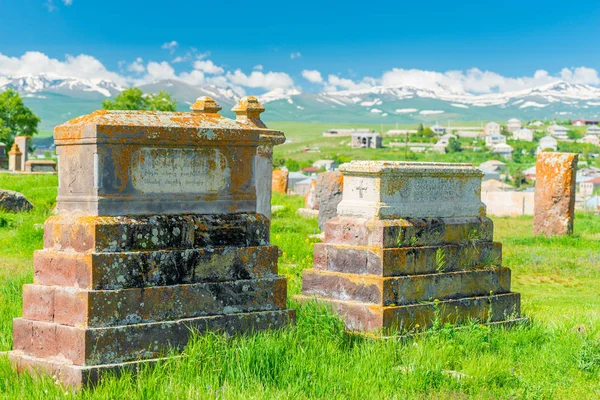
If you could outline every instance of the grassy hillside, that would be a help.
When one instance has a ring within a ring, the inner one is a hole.
[[[600,220],[597,216],[578,214],[576,220],[575,235],[567,238],[544,239],[532,236],[532,218],[495,218],[496,238],[504,244],[504,265],[512,268],[513,290],[522,293],[522,310],[532,323],[506,330],[472,324],[461,330],[440,326],[412,339],[376,341],[347,334],[336,317],[314,305],[300,306],[289,299],[289,305],[297,310],[297,325],[281,331],[234,338],[211,334],[195,338],[181,357],[146,369],[137,377],[108,378],[96,389],[76,393],[55,384],[49,377],[34,382],[29,376],[13,374],[6,358],[0,357],[0,397],[7,398],[187,398],[279,398],[283,399],[448,398],[537,398],[592,399],[600,397],[600,258],[598,251]],[[56,194],[56,176],[14,176],[0,173],[0,188],[20,190],[34,202],[36,210],[25,214],[0,214],[0,351],[11,349],[12,318],[21,315],[21,284],[32,281],[32,252],[42,247],[42,223],[50,214]],[[303,198],[278,196],[272,202],[284,207],[273,216],[271,241],[281,247],[280,271],[289,278],[289,296],[300,293],[301,271],[312,264],[312,242],[306,236],[317,231],[316,221],[296,217],[295,210],[303,205]]]

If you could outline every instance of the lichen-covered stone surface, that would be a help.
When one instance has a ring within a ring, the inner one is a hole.
[[[317,200],[319,204],[319,211],[318,224],[320,229],[323,230],[326,222],[337,216],[337,208],[342,199],[343,185],[343,176],[338,170],[333,172],[325,172],[317,175],[316,184],[316,188]]]
[[[563,153],[543,152],[538,155],[536,166],[536,177],[534,219],[534,234],[547,236],[566,235],[573,233],[574,212],[576,189],[576,174],[578,154],[570,153]]]
[[[67,385],[95,384],[108,371],[119,373],[125,369],[136,369],[140,362],[152,362],[184,347],[193,333],[210,330],[236,334],[279,328],[295,320],[293,311],[286,308],[287,292],[286,278],[278,276],[278,248],[269,243],[270,221],[256,201],[257,186],[270,198],[271,167],[256,160],[269,158],[270,147],[282,141],[278,131],[269,131],[258,118],[263,109],[254,98],[245,98],[234,109],[238,117],[234,122],[216,114],[220,108],[211,98],[201,98],[191,106],[193,113],[117,112],[98,112],[74,120],[57,128],[54,134],[62,155],[59,173],[58,215],[50,217],[44,224],[44,249],[34,253],[34,283],[23,287],[23,316],[14,320],[13,349],[9,356],[17,370],[50,374]]]
[[[472,185],[481,177],[470,166],[445,164],[375,163],[366,162],[358,164],[342,166],[342,171],[351,171],[351,176],[344,175],[344,198],[341,203],[342,214],[325,223],[324,242],[314,245],[314,267],[304,271],[302,293],[297,299],[304,302],[315,299],[328,305],[343,318],[348,329],[383,334],[391,334],[431,326],[436,319],[441,322],[459,323],[474,319],[484,322],[512,321],[520,316],[520,294],[510,292],[511,277],[510,270],[502,266],[502,244],[493,241],[493,223],[479,206],[479,190]],[[391,199],[407,187],[413,188],[406,194],[407,204],[391,203],[405,218],[389,218],[389,212],[380,213],[384,198]],[[431,190],[426,192],[423,206],[417,205],[420,193],[414,188],[427,187],[431,184],[441,193],[449,193],[458,201],[449,203],[442,196],[436,201]],[[365,197],[353,192],[362,187],[363,178],[370,179],[379,179],[371,186],[364,184]],[[369,189],[375,197],[365,195]],[[442,204],[436,213],[436,202]],[[395,178],[406,183],[393,183]],[[348,180],[352,181],[348,190]],[[351,200],[346,202],[347,194]]]
[[[316,180],[313,180],[310,185],[309,189],[305,196],[305,208],[311,210],[317,210],[319,209],[319,205],[317,193],[317,184]]]
[[[31,210],[34,206],[24,195],[18,192],[8,190],[4,190],[0,189],[0,209],[4,211],[17,213]]]

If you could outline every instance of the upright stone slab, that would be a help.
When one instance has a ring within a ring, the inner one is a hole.
[[[288,189],[288,175],[289,175],[288,171],[280,170],[272,170],[272,190],[277,193],[286,194]]]
[[[541,152],[537,157],[534,215],[534,234],[547,236],[566,235],[573,233],[574,212],[576,189],[576,174],[578,154],[570,153]]]
[[[1,142],[0,143],[0,169],[7,169],[7,162],[8,156],[7,158],[6,144]]]
[[[305,208],[311,210],[317,210],[319,209],[319,205],[317,195],[317,184],[316,180],[312,180],[314,181],[311,181],[309,189],[305,196]]]
[[[238,104],[238,119],[234,121],[217,114],[219,108],[211,98],[201,98],[192,107],[192,112],[100,111],[70,121],[55,128],[55,141],[60,158],[59,175],[58,215],[47,219],[44,228],[44,248],[34,254],[34,284],[25,286],[23,292],[23,317],[14,320],[14,349],[9,355],[18,370],[36,370],[57,376],[64,383],[77,385],[96,382],[104,372],[136,367],[140,362],[150,362],[165,356],[170,348],[182,349],[193,331],[217,330],[233,334],[280,327],[293,319],[293,311],[286,309],[286,280],[277,274],[278,249],[269,242],[269,219],[257,211],[257,147],[279,141],[283,133],[248,123]],[[251,103],[253,99],[244,98],[241,103]]]
[[[16,136],[14,139],[14,143],[16,143],[22,154],[20,165],[18,167],[17,171],[25,171],[25,164],[28,160],[28,154],[31,141],[31,137],[27,136]]]
[[[23,154],[20,150],[18,145],[15,141],[12,146],[12,147],[8,154],[9,157],[8,162],[8,170],[15,172],[22,171],[21,167]]]
[[[460,323],[470,319],[477,319],[484,322],[504,322],[519,316],[520,310],[520,294],[510,292],[510,269],[502,267],[501,244],[493,241],[493,223],[485,214],[485,207],[480,199],[481,171],[467,164],[385,162],[356,161],[340,166],[344,178],[343,198],[338,207],[338,216],[325,223],[324,242],[314,246],[314,267],[304,271],[301,301],[315,299],[328,305],[341,316],[350,330],[389,334],[431,326],[437,318],[440,322]]]
[[[327,221],[337,216],[337,208],[342,199],[343,183],[343,175],[338,171],[319,173],[316,180],[317,200],[319,204],[319,209],[318,224],[320,229],[323,230]]]

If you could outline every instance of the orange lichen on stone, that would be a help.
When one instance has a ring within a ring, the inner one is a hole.
[[[574,212],[576,188],[576,173],[578,154],[572,153],[565,153],[543,152],[538,155],[536,166],[535,204],[534,211],[534,234],[547,236],[566,235],[573,233]]]
[[[272,173],[272,191],[279,193],[286,194],[288,189],[288,175],[289,175],[288,171],[280,170],[274,170]]]

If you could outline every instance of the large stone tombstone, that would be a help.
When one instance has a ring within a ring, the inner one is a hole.
[[[280,327],[293,319],[293,311],[286,309],[286,280],[277,273],[278,249],[269,242],[269,219],[257,212],[257,148],[271,137],[280,142],[282,133],[248,123],[241,110],[235,122],[216,113],[220,109],[211,98],[201,98],[192,107],[192,112],[100,111],[70,121],[55,128],[55,141],[60,158],[59,175],[58,215],[47,219],[44,228],[44,249],[34,254],[34,285],[25,285],[23,293],[23,317],[14,320],[14,349],[9,356],[19,370],[32,369],[57,376],[64,384],[94,383],[104,372],[136,367],[140,362],[151,362],[165,356],[170,348],[182,349],[193,331],[217,330],[233,334]],[[256,100],[245,98],[241,105]]]
[[[474,318],[484,322],[501,322],[511,320],[520,313],[520,294],[510,292],[510,270],[501,266],[501,244],[493,241],[493,223],[485,214],[485,205],[480,201],[481,171],[467,164],[354,161],[339,167],[344,177],[343,198],[338,207],[338,216],[325,223],[324,242],[314,246],[314,267],[304,271],[301,301],[315,299],[328,305],[344,319],[347,329],[388,334],[430,326],[436,321],[458,323]]]
[[[541,152],[538,156],[536,166],[536,177],[534,215],[534,234],[550,236],[572,234],[573,230],[576,187],[576,174],[578,154],[570,153]]]

